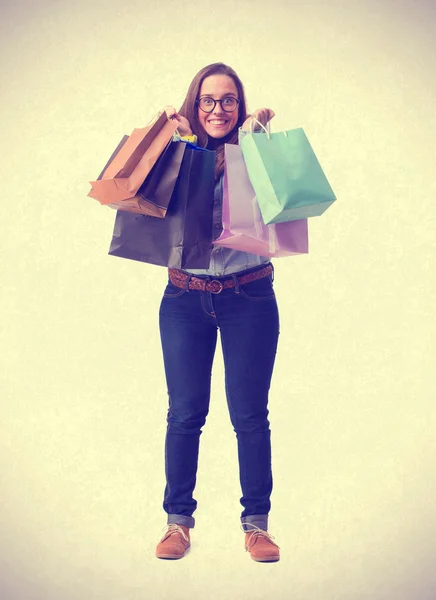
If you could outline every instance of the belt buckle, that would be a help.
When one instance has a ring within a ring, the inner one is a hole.
[[[222,291],[223,287],[223,283],[217,280],[213,280],[209,282],[208,281],[209,290],[207,290],[214,294],[218,294]],[[220,289],[214,290],[212,289],[212,285],[214,284],[218,284],[219,288]]]

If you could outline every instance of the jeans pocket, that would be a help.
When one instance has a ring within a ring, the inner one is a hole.
[[[272,278],[270,274],[270,276],[259,279],[240,286],[240,295],[250,300],[258,301],[275,299],[275,295],[272,282]]]
[[[164,291],[163,297],[166,298],[176,298],[182,296],[187,290],[183,288],[180,288],[176,286],[170,281],[168,281],[168,283]]]

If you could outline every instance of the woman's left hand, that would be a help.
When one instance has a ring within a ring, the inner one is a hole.
[[[179,115],[179,114],[174,107],[170,105],[166,105],[164,109],[167,115],[168,120],[174,119],[179,123],[178,127],[178,131],[181,136],[192,136],[192,131],[188,119],[183,116]]]
[[[273,110],[269,108],[261,108],[254,111],[245,121],[242,126],[242,130],[251,130],[251,122],[253,118],[256,118],[262,125],[266,126],[269,121],[276,115]],[[254,122],[254,130],[260,127]]]

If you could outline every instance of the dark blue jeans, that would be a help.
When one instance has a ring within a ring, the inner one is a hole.
[[[168,515],[168,522],[194,527],[195,522],[192,516],[198,504],[193,497],[196,480],[200,434],[209,410],[212,366],[219,328],[224,359],[226,396],[231,420],[237,439],[240,481],[242,492],[241,503],[244,509],[241,516],[244,530],[251,529],[243,524],[248,522],[266,530],[272,486],[270,427],[268,417],[268,396],[279,336],[279,321],[278,310],[272,283],[273,277],[269,276],[232,288],[222,290],[219,294],[194,290],[181,289],[168,282],[160,307],[160,329],[169,401],[165,447],[165,462],[166,482],[163,507]],[[223,281],[229,277],[207,278]],[[242,273],[255,271],[258,267]]]

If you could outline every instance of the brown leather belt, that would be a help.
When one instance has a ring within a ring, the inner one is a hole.
[[[203,278],[198,278],[194,276],[190,276],[182,271],[170,268],[168,271],[170,280],[172,284],[180,288],[185,288],[191,290],[207,291],[216,294],[220,293],[224,289],[235,287],[235,283],[233,277],[231,277],[221,281],[217,279],[210,281]],[[265,267],[235,278],[240,286],[252,281],[269,276],[273,271],[273,267],[271,263]],[[189,278],[189,285],[185,284]]]

